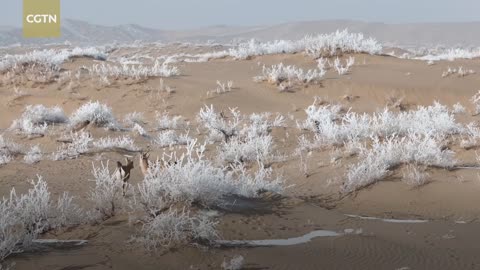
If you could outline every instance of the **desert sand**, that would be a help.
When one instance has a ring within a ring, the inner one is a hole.
[[[457,122],[465,125],[478,120],[470,100],[479,89],[480,77],[477,73],[462,77],[453,75],[442,79],[442,73],[450,67],[460,67],[480,71],[479,59],[444,61],[436,61],[434,65],[427,65],[426,61],[402,59],[386,55],[346,54],[340,58],[355,57],[355,63],[346,75],[340,75],[330,68],[319,83],[303,84],[281,93],[275,85],[255,82],[252,78],[262,73],[261,65],[288,64],[307,69],[316,67],[315,61],[301,53],[255,56],[246,60],[218,59],[197,63],[175,63],[182,75],[162,79],[174,92],[152,94],[159,85],[159,78],[149,78],[139,81],[125,79],[113,80],[111,85],[105,87],[96,80],[87,76],[71,85],[66,82],[35,83],[27,80],[15,86],[25,92],[17,97],[11,84],[0,85],[0,130],[5,138],[24,146],[40,144],[43,153],[53,153],[59,145],[60,130],[35,139],[8,130],[13,121],[19,118],[27,105],[60,106],[68,116],[88,100],[106,103],[118,118],[135,111],[143,113],[147,132],[154,134],[155,112],[167,112],[171,115],[180,115],[190,122],[190,135],[203,140],[205,136],[196,131],[200,126],[196,118],[201,107],[212,105],[220,111],[234,106],[243,114],[270,112],[289,116],[286,127],[274,127],[272,133],[277,151],[288,158],[271,164],[274,172],[282,175],[286,182],[284,194],[238,204],[230,209],[209,209],[216,214],[219,223],[217,229],[223,240],[260,240],[296,238],[316,230],[336,232],[336,236],[317,237],[308,242],[282,246],[214,246],[200,247],[182,245],[169,250],[149,251],[128,241],[140,225],[130,222],[128,214],[122,212],[96,225],[85,224],[64,230],[51,231],[39,237],[46,239],[88,239],[88,244],[72,248],[48,248],[7,257],[6,263],[15,262],[15,269],[221,269],[222,263],[240,254],[244,259],[243,269],[480,269],[480,260],[476,247],[480,239],[476,231],[480,214],[480,183],[476,161],[475,147],[464,149],[454,142],[446,147],[454,152],[458,164],[473,167],[452,169],[427,167],[428,183],[417,187],[406,184],[402,179],[402,168],[396,168],[384,179],[352,193],[343,193],[341,187],[349,166],[358,162],[356,156],[344,156],[332,161],[333,146],[313,150],[309,153],[307,174],[302,170],[300,158],[294,154],[300,134],[311,134],[296,127],[295,122],[306,120],[305,110],[318,96],[327,104],[339,104],[353,112],[372,114],[387,108],[391,99],[401,100],[401,106],[389,106],[393,112],[414,110],[418,106],[430,106],[435,101],[450,108],[458,102],[465,106],[467,112],[454,115]],[[135,165],[129,181],[132,187],[144,181],[138,162],[139,152],[106,151],[102,153],[82,155],[75,159],[56,161],[46,158],[34,164],[24,164],[22,154],[6,165],[0,165],[0,196],[7,196],[13,187],[20,194],[32,187],[28,181],[42,175],[47,184],[54,198],[67,190],[79,205],[89,208],[88,192],[92,187],[92,163],[109,160],[112,172],[117,160],[123,161],[125,154],[134,156]],[[150,140],[131,131],[111,131],[91,126],[87,129],[94,137],[130,135],[141,149],[151,148],[152,158],[182,147],[153,147]],[[215,49],[206,47],[182,47],[172,46],[144,53],[161,55],[177,52],[199,53]],[[101,61],[79,56],[62,64],[62,69],[75,72],[83,66],[90,66]],[[234,82],[232,90],[221,94],[209,93],[216,85],[217,80]],[[120,48],[108,57],[134,54],[134,48]],[[214,160],[217,150],[215,144],[207,146],[206,155]]]

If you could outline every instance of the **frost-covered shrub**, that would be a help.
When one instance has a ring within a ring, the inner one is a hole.
[[[232,117],[231,119],[227,119],[223,112],[217,113],[211,104],[210,108],[207,106],[201,109],[197,117],[198,121],[209,131],[209,138],[215,140],[220,136],[227,142],[234,136],[236,136],[240,132],[241,115],[236,108],[229,108]]]
[[[13,122],[10,128],[11,129],[21,133],[30,135],[33,134],[45,134],[48,125],[60,123],[66,123],[68,120],[63,111],[63,109],[57,106],[48,108],[43,105],[28,105],[25,109],[21,117]]]
[[[49,69],[58,71],[62,63],[71,58],[80,56],[91,57],[100,60],[104,60],[108,57],[103,51],[98,48],[93,47],[85,48],[78,48],[70,49],[55,50],[51,49],[47,50],[35,50],[24,54],[8,55],[3,56],[0,60],[0,73],[10,69],[18,68],[30,65],[42,66]]]
[[[20,153],[22,151],[21,150],[20,146],[4,138],[3,135],[0,135],[0,165],[3,165],[8,163],[13,160],[14,156]]]
[[[461,103],[457,102],[457,103],[453,105],[452,113],[455,114],[464,114],[466,113],[466,109],[465,108]]]
[[[453,61],[456,59],[472,59],[480,56],[480,48],[473,49],[469,49],[455,48],[457,49],[437,50],[431,50],[424,55],[419,57],[417,57],[414,59],[425,60],[437,61],[446,60]]]
[[[322,79],[325,74],[325,70],[312,69],[305,71],[302,69],[295,66],[290,65],[286,66],[282,63],[269,67],[263,66],[262,71],[262,75],[254,77],[254,81],[261,82],[266,81],[271,84],[280,84],[284,82],[294,84],[303,83],[318,82]]]
[[[217,87],[213,92],[217,93],[218,94],[229,92],[231,92],[233,85],[233,81],[228,81],[225,83],[221,82],[218,80],[216,81]]]
[[[243,268],[244,262],[244,257],[240,255],[236,255],[238,256],[234,256],[229,262],[225,261],[221,264],[222,269],[227,270],[240,270]]]
[[[248,137],[243,140],[238,138],[234,138],[227,142],[222,143],[222,144],[219,148],[219,160],[230,163],[245,162],[259,161],[265,163],[270,162],[273,158],[273,138],[269,135],[265,135],[263,136],[256,136]]]
[[[108,161],[106,165],[102,162],[100,167],[96,167],[93,165],[92,173],[94,178],[93,181],[95,185],[89,192],[89,199],[94,205],[93,210],[88,213],[90,220],[95,221],[104,220],[114,216],[118,212],[122,199],[123,183],[122,181],[118,181],[114,174],[111,174],[108,167]]]
[[[186,129],[189,125],[189,123],[181,116],[170,116],[166,113],[158,113],[157,111],[156,116],[156,126],[158,130],[180,129]]]
[[[208,206],[222,203],[222,197],[229,195],[236,195],[248,197],[257,197],[262,191],[283,192],[283,181],[281,177],[274,178],[271,174],[271,169],[264,169],[262,165],[256,174],[252,175],[246,172],[245,168],[239,167],[234,170],[228,170],[228,167],[216,166],[210,161],[204,158],[204,146],[196,149],[194,140],[186,146],[186,152],[179,157],[173,154],[171,159],[162,159],[151,165],[149,172],[139,187],[140,194],[139,201],[143,206],[147,213],[155,213],[165,207],[165,202],[169,203],[174,202],[198,203],[202,205]]]
[[[302,39],[294,41],[288,40],[279,40],[267,42],[259,42],[252,40],[241,44],[224,52],[217,52],[216,55],[211,54],[209,58],[230,56],[236,59],[247,59],[253,56],[273,54],[291,53],[304,52],[316,58],[323,56],[329,57],[345,53],[363,53],[376,54],[380,53],[382,49],[382,45],[372,38],[365,38],[363,34],[359,33],[349,33],[348,30],[344,30],[331,33],[314,36],[307,36]]]
[[[68,142],[63,144],[58,148],[56,152],[52,154],[52,160],[58,160],[73,159],[89,151],[90,147],[90,143],[94,140],[89,133],[83,131],[75,133],[71,132],[66,140],[70,142]]]
[[[17,195],[14,188],[10,191],[10,198],[0,201],[0,262],[12,253],[21,252],[29,248],[33,240],[41,234],[54,229],[78,225],[82,222],[82,210],[72,202],[72,197],[65,193],[55,202],[51,199],[51,195],[48,189],[47,184],[40,176],[36,181],[32,181],[33,187],[25,194]]]
[[[33,145],[27,152],[24,157],[24,159],[25,163],[29,164],[33,164],[38,162],[41,160],[42,160],[43,155],[39,145]]]
[[[382,46],[375,38],[365,38],[362,33],[349,33],[346,29],[342,31],[337,30],[336,32],[330,34],[326,34],[305,38],[305,49],[306,53],[317,58],[324,56],[333,56],[344,53],[358,53],[379,54],[382,50]]]
[[[276,115],[274,119],[270,113],[253,113],[248,117],[248,121],[240,131],[240,135],[246,137],[250,137],[265,136],[269,134],[272,130],[272,128],[277,127],[285,127],[285,117],[279,114]]]
[[[133,239],[135,242],[140,243],[148,250],[166,249],[195,242],[213,242],[219,238],[216,228],[217,223],[210,220],[206,215],[193,215],[184,209],[180,211],[174,209],[170,209],[167,211],[159,214],[147,221],[143,226],[138,236]]]
[[[307,118],[304,122],[298,124],[299,127],[313,131],[319,135],[315,138],[322,140],[317,144],[329,145],[342,144],[350,140],[366,139],[375,136],[387,137],[395,134],[403,136],[412,133],[421,134],[429,136],[442,136],[456,134],[460,133],[462,128],[460,124],[456,123],[454,115],[450,113],[447,107],[437,103],[432,106],[425,107],[420,106],[415,110],[404,112],[395,113],[386,109],[380,113],[368,114],[360,114],[352,112],[341,113],[341,107],[337,105],[318,106],[314,104],[306,108]]]
[[[90,74],[101,77],[112,77],[116,79],[121,78],[132,78],[137,80],[142,79],[153,77],[170,77],[180,75],[180,72],[178,68],[167,64],[156,61],[153,66],[135,65],[128,65],[124,64],[120,65],[113,65],[102,63],[101,65],[97,64],[90,67],[85,67],[89,72]]]
[[[109,137],[101,138],[93,142],[93,147],[99,150],[118,149],[122,149],[130,151],[135,151],[139,150],[139,147],[135,145],[134,141],[131,137],[127,136],[118,137],[116,138],[112,138],[108,136]]]
[[[139,124],[135,123],[133,126],[132,131],[133,131],[139,134],[140,136],[147,137],[149,136],[147,131]]]
[[[478,145],[478,142],[480,138],[480,129],[476,123],[468,123],[464,128],[462,134],[462,138],[460,142],[460,146],[466,149],[469,149]]]
[[[474,114],[476,115],[480,114],[480,90],[470,99],[472,103],[474,106]]]
[[[387,176],[390,169],[402,164],[414,164],[447,168],[453,167],[456,163],[453,152],[449,150],[444,150],[437,138],[412,133],[405,137],[391,136],[382,141],[378,138],[374,138],[371,148],[364,147],[360,149],[359,158],[360,162],[349,167],[345,181],[342,187],[344,192],[352,192],[381,180]]]
[[[403,172],[403,176],[402,181],[408,184],[409,185],[417,187],[425,185],[428,181],[429,174],[424,171],[417,166],[413,164],[409,164],[406,168],[404,174]]]
[[[73,126],[86,122],[88,122],[96,126],[101,127],[106,127],[110,129],[118,129],[118,124],[116,119],[114,116],[110,107],[97,101],[95,102],[90,101],[83,105],[72,114],[70,118],[70,124]]]
[[[126,114],[123,121],[126,126],[133,126],[136,124],[142,125],[145,124],[144,116],[143,113],[139,112],[134,112]]]
[[[156,137],[154,139],[155,144],[156,144],[160,147],[171,147],[175,145],[185,145],[190,141],[193,139],[189,136],[188,132],[184,134],[178,134],[173,130],[166,130],[158,133]]]
[[[448,67],[448,70],[443,72],[442,74],[442,78],[445,78],[450,76],[451,75],[457,74],[458,77],[464,77],[473,74],[475,74],[475,71],[471,69],[464,69],[461,65],[458,69],[454,68]]]
[[[344,75],[348,73],[355,62],[355,58],[351,56],[344,62],[346,62],[345,65],[342,65],[340,59],[337,57],[334,62],[334,67],[338,74],[340,75]]]

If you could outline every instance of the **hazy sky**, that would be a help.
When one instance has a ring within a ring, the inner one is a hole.
[[[98,24],[113,25],[134,23],[145,26],[166,29],[173,29],[192,28],[219,24],[236,25],[247,25],[270,24],[293,21],[308,20],[349,19],[392,23],[413,22],[480,21],[480,0],[61,0],[62,8],[62,18],[70,18],[83,20]],[[22,19],[22,0],[2,0],[0,12],[0,25],[20,26]]]

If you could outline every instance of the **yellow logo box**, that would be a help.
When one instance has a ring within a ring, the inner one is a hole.
[[[41,38],[60,37],[61,33],[60,12],[60,0],[23,0],[23,36],[26,38]]]

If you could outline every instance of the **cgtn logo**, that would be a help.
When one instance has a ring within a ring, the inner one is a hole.
[[[38,24],[43,23],[57,23],[57,15],[43,14],[35,14],[37,15],[32,14],[28,14],[26,17],[27,24],[28,23],[34,23]]]
[[[47,38],[58,37],[61,35],[60,14],[60,0],[23,0],[23,36],[26,38]]]

